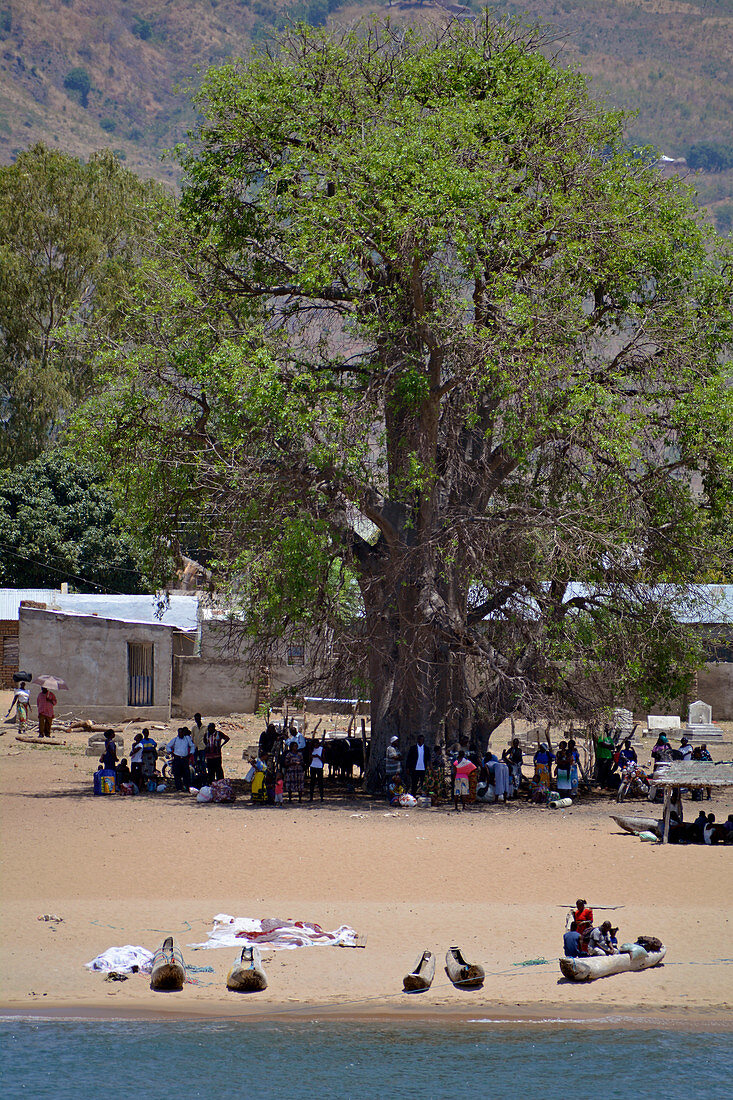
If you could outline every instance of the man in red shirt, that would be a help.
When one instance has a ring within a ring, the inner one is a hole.
[[[54,707],[57,702],[56,697],[53,692],[48,691],[46,687],[42,687],[37,700],[37,705],[39,720],[39,738],[46,737],[51,738],[51,728],[54,716]]]

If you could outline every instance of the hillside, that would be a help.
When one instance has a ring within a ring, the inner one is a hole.
[[[178,171],[171,160],[161,162],[161,154],[182,138],[195,117],[182,88],[197,80],[197,69],[246,53],[252,41],[264,38],[284,11],[318,24],[327,18],[346,23],[371,10],[388,11],[397,21],[442,17],[441,7],[429,2],[396,3],[384,6],[369,1],[341,6],[337,0],[181,0],[0,0],[0,159],[6,162],[37,139],[83,156],[102,146],[110,146],[139,173],[175,183]],[[615,105],[639,111],[627,128],[632,141],[653,144],[670,157],[684,157],[693,143],[709,140],[733,148],[733,0],[502,0],[494,6],[497,14],[528,15],[558,28],[560,62],[581,67],[592,79],[595,92]],[[733,218],[733,169],[696,177],[701,201],[710,205],[722,230]]]

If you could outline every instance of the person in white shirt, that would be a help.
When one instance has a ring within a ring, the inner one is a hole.
[[[166,750],[172,754],[173,774],[176,791],[187,790],[190,786],[190,776],[189,757],[195,753],[195,745],[191,735],[191,731],[186,727],[180,727],[176,736],[167,743]]]
[[[679,752],[683,761],[688,761],[692,756],[693,751],[692,747],[689,743],[687,737],[683,737],[681,741]]]
[[[16,708],[16,716],[18,728],[18,734],[23,734],[26,728],[30,703],[30,695],[26,688],[25,682],[21,682],[16,690],[10,707],[5,717],[9,717],[14,707]]]
[[[318,784],[321,802],[324,802],[324,764],[325,740],[323,737],[314,747],[312,751],[310,763],[310,794],[309,801],[313,801],[315,785]]]

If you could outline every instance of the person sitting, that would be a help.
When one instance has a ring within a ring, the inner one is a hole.
[[[651,755],[655,765],[662,763],[669,763],[673,760],[671,747],[669,744],[666,734],[660,733],[656,742],[651,751]]]
[[[610,940],[611,925],[610,921],[604,921],[599,928],[593,928],[588,939],[588,953],[592,956],[602,956],[611,955],[615,953]]]
[[[387,787],[388,797],[391,805],[395,805],[399,803],[399,798],[405,793],[405,787],[403,784],[400,772],[398,772],[390,777]]]
[[[127,759],[123,758],[120,762],[116,769],[116,788],[118,792],[122,783],[132,783],[132,775],[128,764]]]
[[[693,752],[692,746],[691,746],[687,737],[682,737],[679,751],[680,757],[685,762],[689,761],[692,756]]]
[[[575,921],[570,923],[570,928],[563,934],[563,953],[565,958],[577,958],[582,956],[582,943],[581,936],[577,929]]]
[[[622,749],[619,751],[618,758],[619,767],[623,769],[625,767],[630,763],[638,763],[637,753],[633,748],[631,744],[631,739],[628,738],[623,741]]]
[[[733,844],[733,814],[729,814],[727,819],[722,827],[725,833],[724,842],[726,845]]]

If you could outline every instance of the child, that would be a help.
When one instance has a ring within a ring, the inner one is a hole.
[[[275,805],[282,808],[283,806],[284,780],[283,774],[281,772],[277,772],[275,779],[274,794],[274,801]]]

